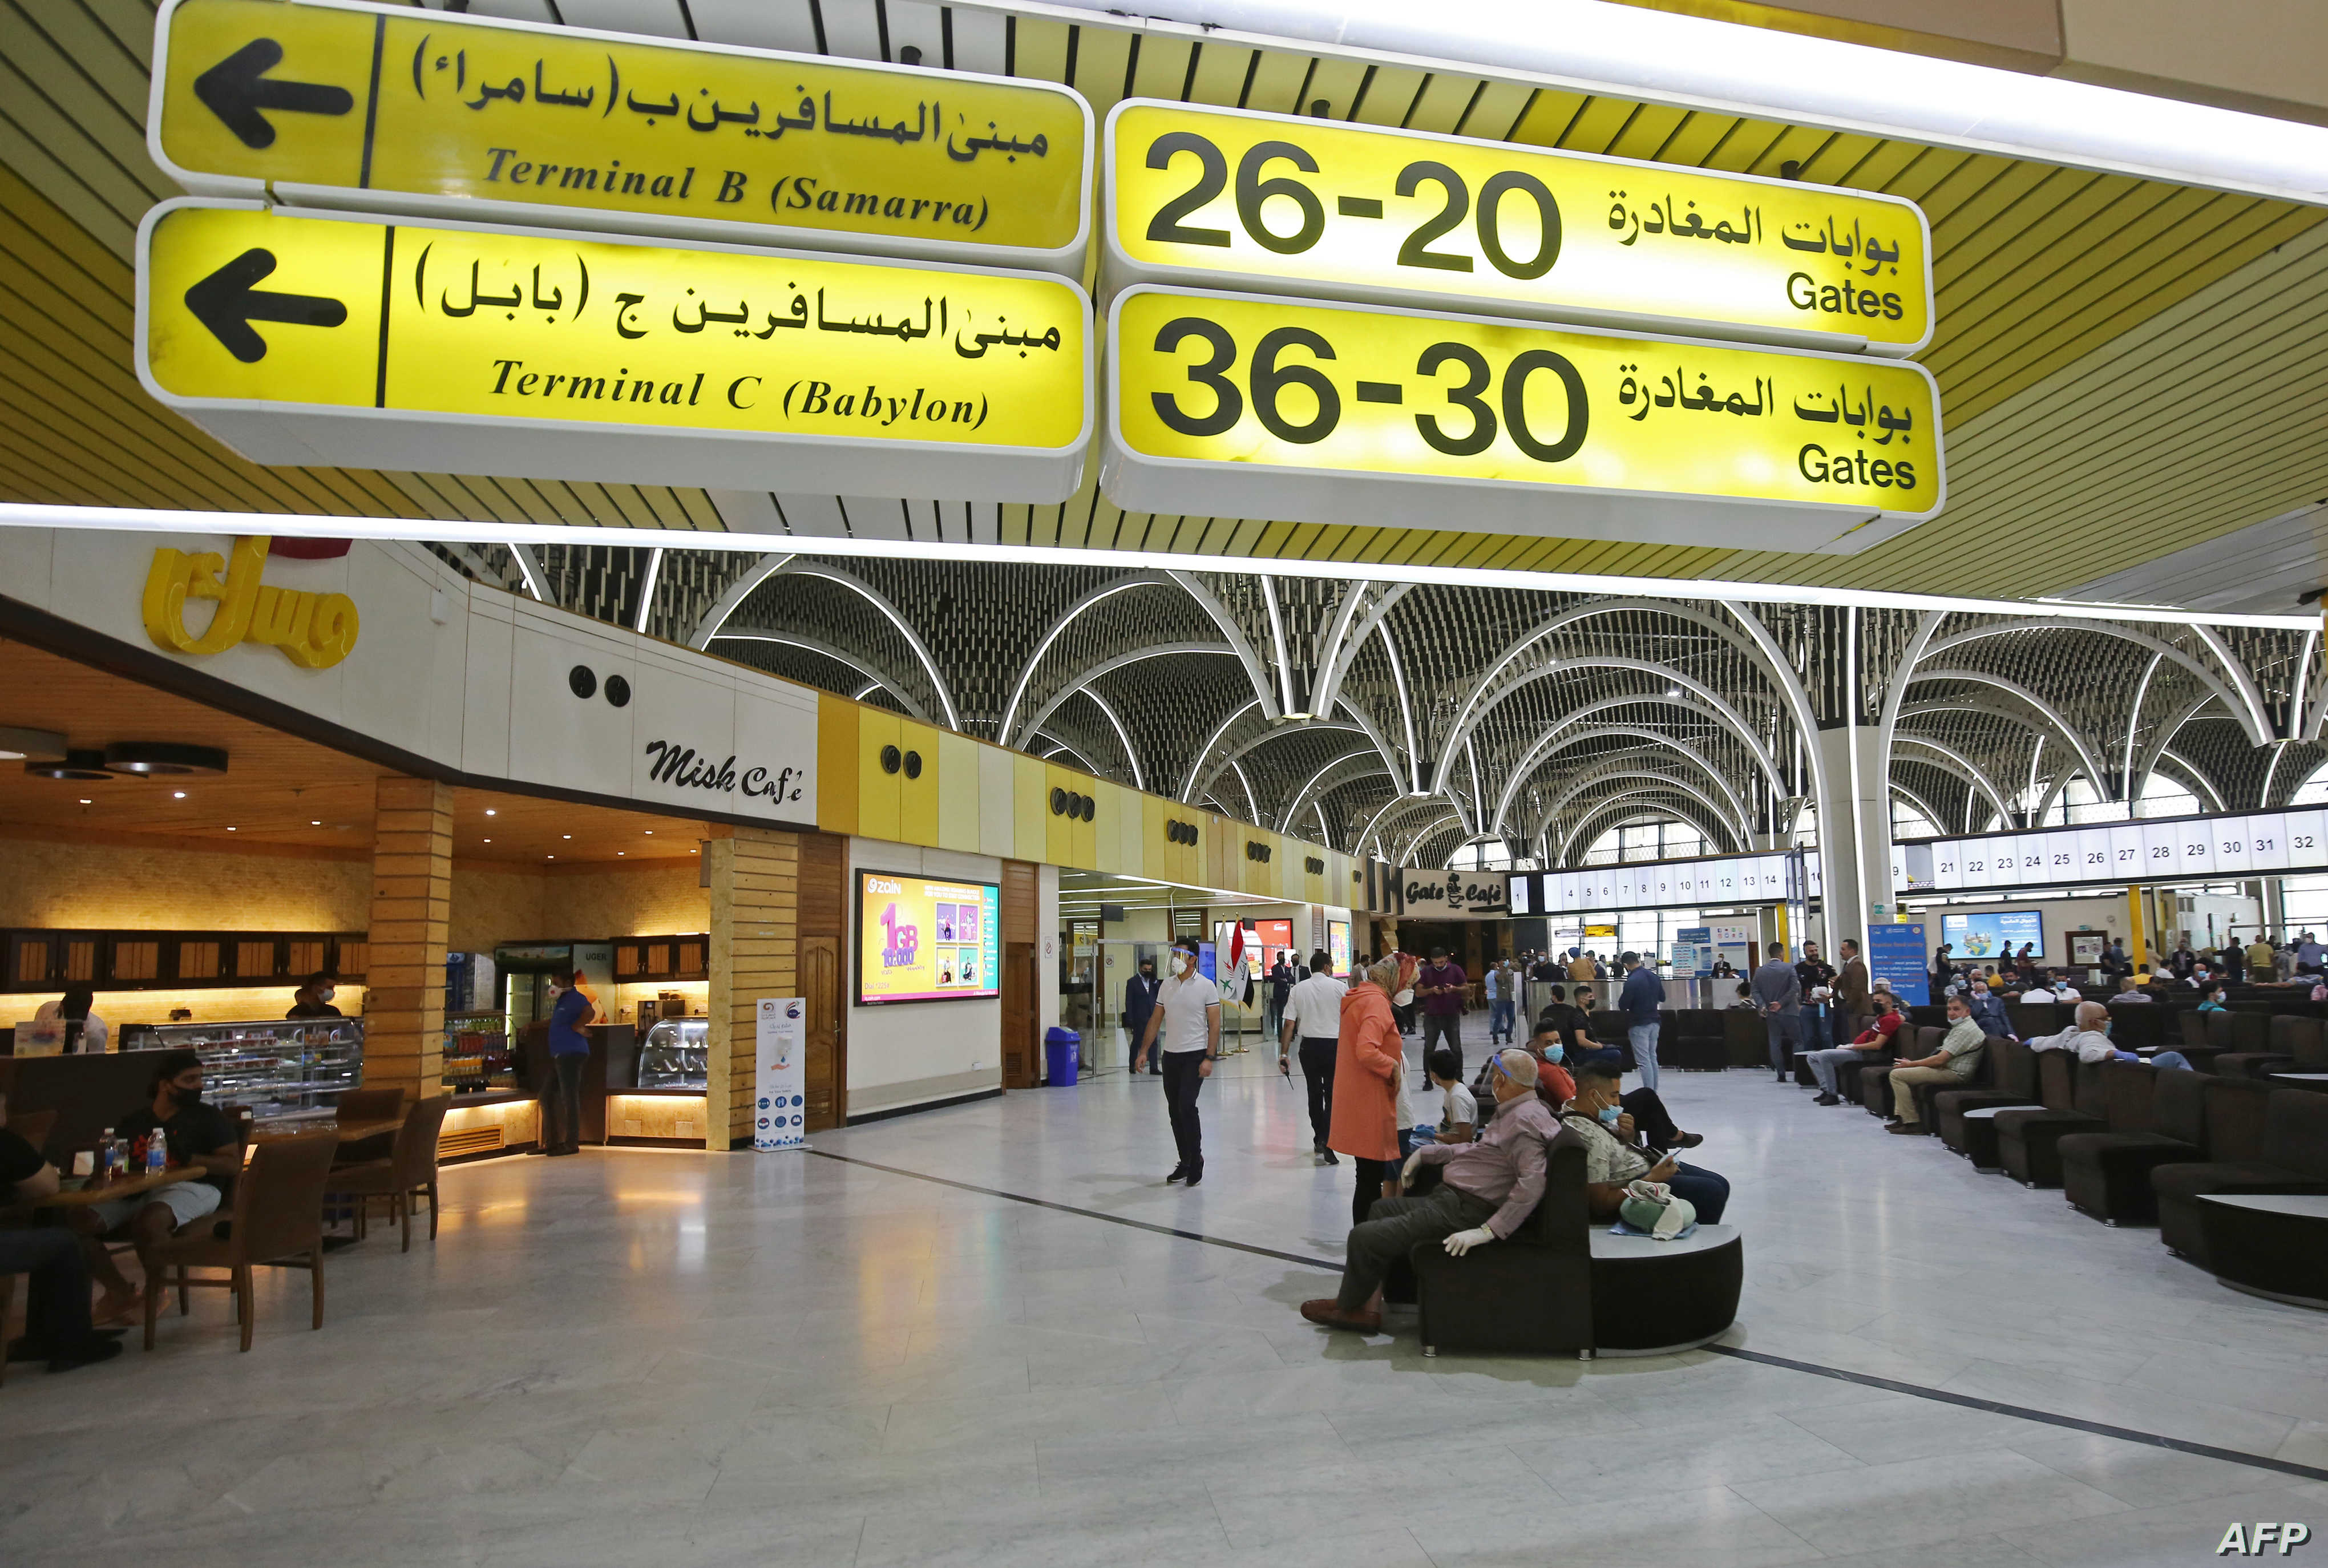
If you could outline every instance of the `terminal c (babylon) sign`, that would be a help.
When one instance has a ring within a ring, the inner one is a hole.
[[[377,214],[305,213],[239,202],[178,200],[149,211],[138,232],[136,366],[147,390],[252,460],[697,485],[764,486],[774,473],[803,489],[862,493],[868,456],[904,493],[978,500],[1063,500],[1077,488],[1092,422],[1090,305],[1079,287],[1053,275],[929,268],[808,253],[699,247],[536,230],[406,226]]]

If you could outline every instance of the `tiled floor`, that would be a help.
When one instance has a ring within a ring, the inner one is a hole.
[[[305,1329],[303,1277],[265,1278],[255,1351],[239,1356],[218,1297],[164,1324],[159,1349],[61,1377],[22,1369],[0,1393],[0,1563],[119,1563],[155,1551],[177,1568],[446,1564],[1139,1564],[1861,1563],[1886,1568],[2202,1563],[2233,1521],[2305,1521],[2328,1538],[2328,1484],[1715,1355],[1591,1363],[1422,1357],[1413,1338],[1362,1343],[1302,1324],[1294,1303],[1329,1289],[1321,1271],[821,1158],[628,1151],[460,1167],[447,1173],[444,1236],[404,1257],[384,1235],[332,1258],[328,1329]],[[1737,1345],[1815,1364],[2328,1468],[2328,1319],[2233,1294],[2162,1250],[2154,1232],[2108,1229],[1849,1109],[1821,1110],[1760,1074],[1666,1076],[1677,1119],[1709,1137],[1697,1160],[1731,1176],[1749,1264]],[[1160,1185],[1170,1150],[1157,1081],[1112,1076],[820,1136],[821,1150],[1309,1257],[1339,1254],[1351,1171],[1312,1166],[1300,1094],[1245,1056],[1206,1088],[1208,1171],[1194,1193]]]

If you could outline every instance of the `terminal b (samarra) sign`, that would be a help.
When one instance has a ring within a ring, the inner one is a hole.
[[[446,11],[321,0],[169,0],[158,20],[147,139],[157,164],[191,191],[431,217],[587,228],[987,262],[1080,274],[1089,237],[1092,139],[1090,107],[1063,87],[964,73],[836,61],[478,18]]]
[[[146,390],[252,460],[743,488],[775,486],[862,493],[871,471],[901,493],[1021,502],[1064,500],[1078,487],[1092,426],[1092,337],[1089,300],[1074,283],[1049,274],[935,268],[819,254],[665,244],[545,230],[404,225],[377,215],[300,213],[248,202],[180,199],[149,211],[138,233],[136,366]]]
[[[1103,254],[1107,286],[1151,282],[1376,302],[1906,357],[1929,343],[1934,327],[1929,226],[1919,207],[1898,198],[1817,185],[1311,119],[1131,99],[1110,114],[1103,155],[1108,193]]]
[[[1110,309],[1107,359],[1112,385],[1101,486],[1124,510],[1265,517],[1288,521],[1469,529],[1549,536],[1806,550],[1852,550],[1940,510],[1944,493],[1937,388],[1920,365],[1861,355],[1845,356],[1249,296],[1142,287],[1119,294]]]

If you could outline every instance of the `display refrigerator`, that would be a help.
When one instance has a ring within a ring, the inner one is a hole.
[[[249,1106],[256,1122],[263,1123],[330,1119],[343,1092],[361,1085],[365,1019],[334,1018],[295,1020],[137,1025],[122,1030],[125,1052],[189,1048],[202,1060],[205,1096],[215,1103]]]

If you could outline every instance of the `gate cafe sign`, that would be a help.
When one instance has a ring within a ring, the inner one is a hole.
[[[1093,122],[1088,104],[1065,87],[968,73],[862,63],[480,18],[449,11],[326,0],[170,0],[158,16],[148,142],[156,164],[190,191],[433,217],[627,230],[756,244],[791,244],[1081,273],[1089,232]]]
[[[1109,195],[1103,254],[1109,289],[1141,282],[1173,283],[1754,340],[1900,358],[1929,343],[1933,317],[1929,228],[1920,209],[1900,198],[1818,185],[1293,117],[1129,99],[1110,114],[1103,155]]]
[[[905,493],[991,501],[1065,500],[1078,485],[1092,418],[1088,298],[1069,281],[1047,274],[932,268],[799,253],[673,246],[537,230],[408,227],[382,218],[182,199],[152,211],[139,229],[137,371],[148,391],[253,460],[749,488],[778,473],[803,488],[862,491],[868,453]]]
[[[1399,915],[1424,918],[1498,918],[1511,912],[1507,873],[1408,868],[1398,874]]]

